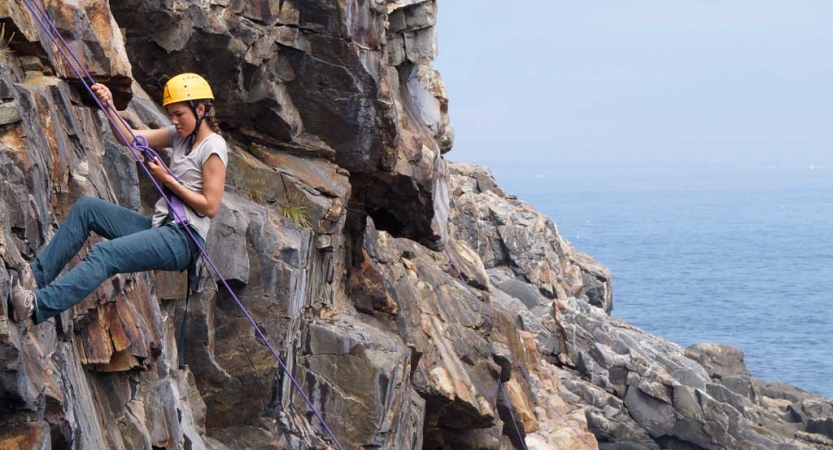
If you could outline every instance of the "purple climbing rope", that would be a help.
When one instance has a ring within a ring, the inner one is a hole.
[[[133,139],[129,141],[110,116],[108,110],[116,112],[115,106],[107,101],[105,106],[98,100],[91,87],[94,82],[93,77],[84,67],[50,19],[41,5],[35,0],[23,0],[35,19],[67,62],[71,69],[80,80],[97,105],[105,114],[113,129],[127,146],[148,177],[165,200],[173,214],[177,223],[185,223],[186,218],[180,217],[180,212],[176,211],[171,199],[165,194],[164,190],[153,176],[139,154],[148,159],[156,159],[171,175],[176,177],[171,171],[161,160],[156,152],[148,146],[147,140],[141,136],[136,136],[132,133],[131,128],[118,114],[114,114],[126,128]],[[182,226],[190,238],[197,246],[206,262],[210,265],[217,277],[232,297],[251,324],[260,338],[274,357],[295,388],[320,422],[327,433],[339,450],[344,449],[311,400],[304,392],[300,385],[243,304],[236,295],[211,259],[204,248],[195,237],[190,227]]]

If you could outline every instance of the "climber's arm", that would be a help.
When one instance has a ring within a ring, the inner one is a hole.
[[[123,145],[128,145],[128,143],[123,141],[122,136],[131,140],[131,135],[142,136],[147,140],[149,147],[157,149],[171,146],[168,130],[164,128],[158,129],[138,130],[127,127],[125,123],[117,114],[114,108],[109,108],[104,112],[112,119],[111,126],[116,139]],[[105,105],[109,102],[112,106],[112,93],[105,85],[97,83],[91,86],[91,88],[100,102]]]

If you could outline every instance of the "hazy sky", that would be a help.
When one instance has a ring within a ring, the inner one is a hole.
[[[531,161],[556,164],[713,165],[746,165],[833,166],[833,0],[529,0],[521,3],[492,0],[438,0],[439,56],[435,64],[442,74],[450,99],[450,115],[456,130],[455,147],[448,156],[454,161],[470,161],[492,166]]]

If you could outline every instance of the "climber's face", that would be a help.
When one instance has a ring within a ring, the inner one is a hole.
[[[171,122],[175,126],[177,133],[180,137],[186,137],[192,133],[196,125],[196,118],[188,103],[184,102],[172,103],[166,107],[171,118]],[[196,106],[198,114],[204,114],[204,105],[201,104]]]

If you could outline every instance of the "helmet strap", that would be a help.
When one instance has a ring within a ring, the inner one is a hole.
[[[194,115],[196,120],[196,124],[194,129],[191,134],[187,137],[186,144],[186,154],[190,153],[193,148],[197,135],[201,127],[203,121],[205,117],[209,117],[210,109],[211,108],[208,104],[204,103],[205,109],[205,114],[201,117],[197,114],[196,104],[193,100],[189,101],[189,105]]]

